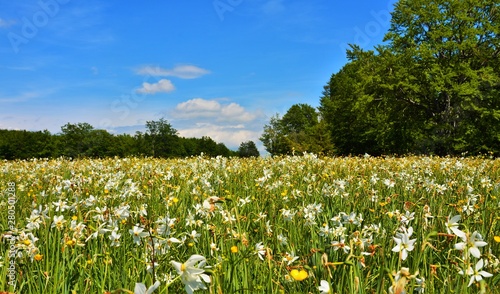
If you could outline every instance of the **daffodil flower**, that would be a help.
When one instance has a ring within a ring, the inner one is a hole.
[[[398,237],[394,237],[394,241],[395,241],[397,245],[391,250],[394,252],[400,252],[401,259],[404,260],[408,257],[408,252],[412,251],[414,248],[414,244],[416,241],[416,239],[409,240],[413,232],[413,228],[411,227],[407,230],[406,230],[402,233],[398,233]]]
[[[136,283],[134,290],[134,294],[150,294],[154,292],[160,285],[160,283],[161,282],[157,281],[148,289],[146,287],[143,283]]]
[[[469,236],[468,234],[467,234],[462,237],[463,242],[462,242],[455,244],[455,249],[460,250],[468,249],[469,254],[477,258],[480,258],[481,253],[478,247],[483,247],[487,245],[487,243],[482,240],[482,236],[476,231]]]
[[[320,294],[327,294],[331,293],[330,284],[325,280],[321,280],[320,282],[320,286],[318,288],[320,292]]]
[[[206,263],[206,258],[200,255],[193,255],[184,263],[177,262],[172,260],[171,263],[176,270],[185,286],[185,289],[188,294],[191,294],[195,291],[199,289],[207,289],[204,283],[210,283],[211,281],[210,277],[205,273],[204,267]]]
[[[447,230],[448,234],[454,234],[461,238],[465,237],[465,232],[462,231],[458,229],[459,224],[458,221],[459,221],[461,217],[460,215],[456,215],[452,217],[449,216],[445,225]]]
[[[465,271],[465,274],[472,276],[468,285],[469,287],[474,281],[474,280],[478,282],[482,280],[484,276],[485,277],[492,277],[493,275],[483,270],[480,270],[484,267],[484,263],[483,259],[480,259],[476,264],[474,268],[470,267]],[[458,273],[462,275],[464,274],[463,270]]]
[[[133,237],[134,240],[133,240],[136,245],[140,245],[141,241],[141,238],[145,237],[149,235],[147,232],[143,232],[144,229],[136,225],[132,228],[134,229],[130,229],[129,232]]]

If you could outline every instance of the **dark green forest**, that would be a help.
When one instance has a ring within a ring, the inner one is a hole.
[[[218,143],[209,137],[195,138],[189,138],[179,137],[176,130],[164,119],[156,121],[147,121],[146,126],[147,132],[138,132],[134,135],[123,134],[115,135],[111,134],[105,130],[95,129],[88,123],[67,124],[61,127],[61,134],[52,134],[47,131],[0,130],[0,159],[4,159],[55,158],[61,157],[72,158],[80,158],[84,157],[93,158],[139,156],[161,157],[165,158],[195,156],[202,154],[209,157],[222,156],[237,156],[242,157],[259,156],[259,152],[252,141],[243,142],[237,151],[230,150],[222,143]]]
[[[390,154],[395,155],[417,154],[448,155],[500,155],[500,18],[500,3],[496,0],[400,0],[395,4],[390,27],[382,44],[370,50],[364,50],[356,45],[351,45],[347,53],[348,62],[338,72],[333,74],[325,86],[318,109],[302,104],[294,104],[283,117],[275,115],[265,127],[261,140],[269,153],[274,155],[308,151],[326,154],[349,155],[369,154],[374,155]]]

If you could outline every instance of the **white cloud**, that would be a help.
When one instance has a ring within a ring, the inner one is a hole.
[[[180,65],[170,69],[165,69],[158,66],[155,67],[151,66],[145,66],[140,68],[136,70],[136,73],[141,75],[160,76],[172,76],[184,79],[192,79],[197,78],[210,73],[210,71],[196,66],[190,65]]]
[[[203,136],[207,136],[211,138],[217,142],[223,142],[226,146],[230,148],[235,149],[243,142],[251,140],[258,144],[258,139],[260,135],[260,132],[255,131],[243,128],[239,125],[228,125],[224,126],[210,123],[197,123],[191,128],[187,128],[178,130],[180,136],[189,138],[190,137],[195,137],[199,138]]]
[[[242,122],[248,122],[254,120],[257,116],[256,114],[246,111],[243,107],[236,103],[222,104],[215,100],[207,100],[200,98],[195,98],[178,104],[175,108],[173,115],[175,118],[182,119],[211,118],[219,122],[225,121]]]
[[[136,91],[137,93],[150,94],[154,94],[160,92],[170,92],[174,90],[175,90],[175,88],[171,81],[166,79],[162,79],[155,83],[149,83],[145,82],[143,83],[141,88]]]
[[[172,118],[172,124],[178,131],[180,136],[185,137],[197,137],[208,136],[217,142],[221,142],[231,149],[236,150],[242,142],[253,140],[259,147],[259,140],[266,117],[259,111],[250,111],[237,103],[232,102],[225,99],[210,99],[196,98],[177,104],[175,108],[167,113],[166,116]]]

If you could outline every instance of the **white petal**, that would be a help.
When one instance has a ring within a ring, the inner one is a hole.
[[[156,281],[147,291],[146,294],[150,294],[154,292],[160,285],[160,281]]]
[[[487,242],[481,241],[478,241],[474,242],[474,245],[477,247],[483,247],[487,245]]]
[[[210,283],[211,281],[211,280],[210,276],[209,276],[205,274],[201,274],[200,276],[206,283]]]
[[[484,261],[485,260],[481,259],[476,263],[475,267],[476,271],[479,271],[482,267],[483,269],[484,263]]]
[[[183,271],[182,271],[181,267],[182,269],[182,263],[180,263],[175,261],[171,261],[172,266],[174,267],[179,275],[181,275]]]
[[[480,271],[479,274],[484,277],[490,277],[494,276],[492,274],[485,271]]]
[[[460,250],[464,250],[466,245],[464,242],[459,242],[461,243],[458,243],[454,245],[455,249]]]
[[[477,258],[480,258],[480,254],[481,256],[479,249],[475,247],[471,247],[469,250],[470,254]],[[482,262],[482,259],[481,260]]]
[[[145,294],[147,289],[145,285],[141,283],[136,283],[134,291],[134,294]]]

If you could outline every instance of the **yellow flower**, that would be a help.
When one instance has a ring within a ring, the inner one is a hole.
[[[307,272],[305,270],[301,270],[293,269],[290,273],[290,274],[294,280],[299,281],[301,281],[307,278],[308,276]]]
[[[494,241],[498,243],[500,243],[500,236],[494,236]]]
[[[236,246],[232,246],[230,250],[231,250],[232,253],[237,253],[238,251],[238,247]]]
[[[43,259],[43,255],[39,254],[36,254],[34,257],[35,260],[37,261],[41,261]]]
[[[70,239],[71,240],[66,241],[66,243],[64,243],[68,246],[72,246],[75,245],[76,242],[74,240]]]
[[[73,215],[72,218],[72,220],[76,221],[78,218],[76,215]]]
[[[29,246],[31,243],[32,242],[28,239],[26,239],[23,241],[24,245]]]

